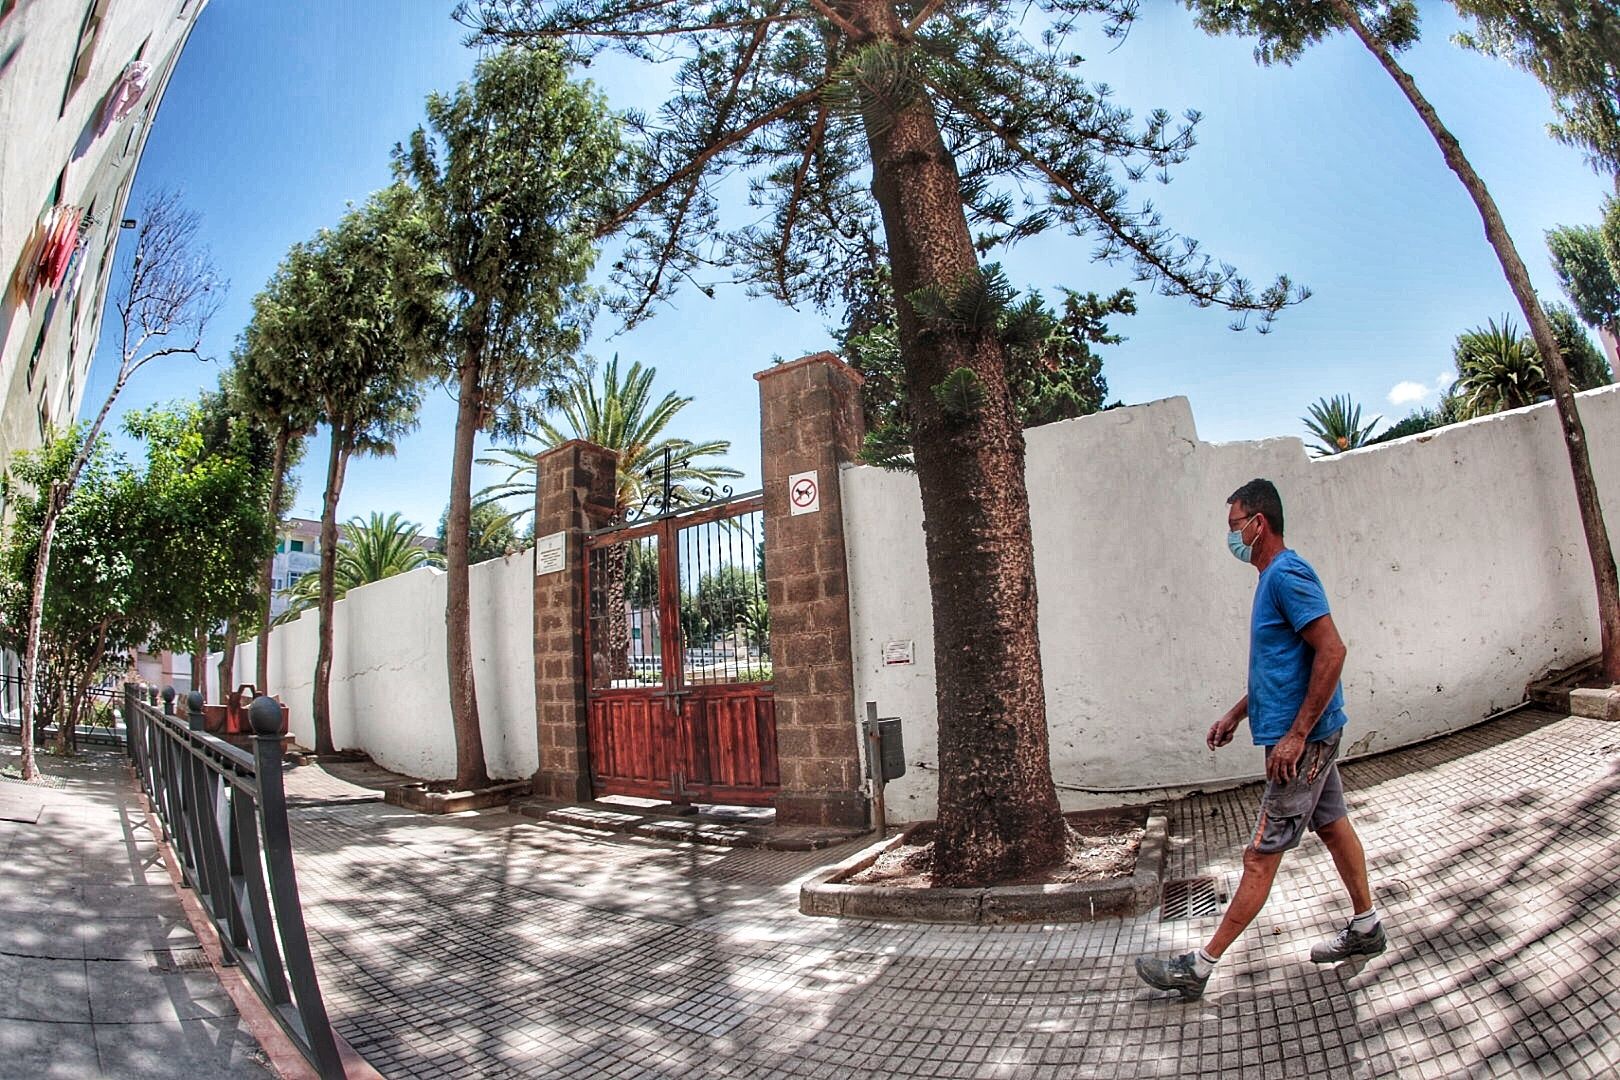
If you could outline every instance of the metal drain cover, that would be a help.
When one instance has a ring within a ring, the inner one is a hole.
[[[211,965],[205,952],[200,947],[177,949],[147,949],[149,971],[162,974],[211,970]]]
[[[1162,884],[1162,908],[1161,921],[1175,921],[1217,914],[1226,900],[1225,890],[1218,887],[1217,881],[1213,876],[1167,881]]]

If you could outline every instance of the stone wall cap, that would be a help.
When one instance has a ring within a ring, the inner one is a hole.
[[[583,447],[603,453],[616,455],[615,451],[583,439],[571,439],[554,447],[543,450],[536,455],[536,459],[547,457],[575,447]]]
[[[857,386],[862,385],[865,380],[863,375],[831,351],[822,351],[787,362],[774,365],[755,374],[754,379],[759,380],[810,365],[825,365],[849,379]]]

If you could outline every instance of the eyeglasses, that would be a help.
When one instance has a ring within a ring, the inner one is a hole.
[[[1228,527],[1230,532],[1238,532],[1246,528],[1248,523],[1260,516],[1259,511],[1244,518],[1239,519],[1235,522],[1230,519],[1228,521]]]

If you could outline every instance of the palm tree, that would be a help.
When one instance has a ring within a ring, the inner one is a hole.
[[[1368,444],[1375,428],[1382,420],[1382,416],[1374,416],[1364,427],[1361,423],[1361,407],[1353,403],[1349,395],[1320,399],[1308,408],[1309,415],[1301,420],[1320,445],[1313,449],[1314,456],[1323,457],[1348,451]]]
[[[671,421],[693,399],[670,392],[654,402],[652,386],[657,370],[634,361],[620,380],[618,355],[604,366],[600,388],[588,372],[574,378],[562,389],[559,410],[567,429],[542,418],[537,429],[538,446],[526,449],[499,449],[479,463],[506,466],[509,470],[506,480],[480,490],[478,502],[491,503],[515,496],[522,496],[525,505],[507,516],[514,522],[533,510],[536,492],[537,454],[575,439],[591,442],[618,453],[614,515],[621,522],[654,495],[661,494],[664,479],[662,465],[667,453],[670,463],[670,503],[665,510],[706,501],[703,489],[742,475],[737,469],[700,461],[729,453],[729,440],[692,441],[663,434]],[[614,679],[629,676],[629,628],[625,616],[626,546],[617,544],[608,551],[605,578],[609,607],[608,655],[613,658]]]
[[[1459,418],[1466,419],[1530,405],[1550,397],[1552,389],[1543,363],[1533,341],[1519,331],[1510,318],[1504,315],[1501,325],[1490,319],[1485,327],[1473,329],[1458,336],[1453,350],[1459,378],[1453,387]]]
[[[386,516],[373,512],[367,521],[354,517],[345,525],[343,538],[337,548],[334,572],[334,600],[341,598],[351,589],[426,566],[443,566],[442,556],[417,544],[418,524],[405,520],[397,511]],[[288,610],[278,617],[277,622],[288,622],[320,601],[319,574],[306,574],[286,591],[292,602]]]

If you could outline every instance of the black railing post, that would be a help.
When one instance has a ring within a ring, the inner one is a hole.
[[[298,894],[284,790],[280,705],[268,696],[258,696],[247,709],[254,733],[255,755],[264,846],[274,916],[281,929],[281,939],[295,1002],[314,1062],[321,1076],[338,1080],[345,1074],[320,992]]]
[[[163,710],[164,714],[168,716],[175,716],[175,711],[174,703],[176,696],[176,692],[173,686],[171,685],[164,688],[162,692]]]

